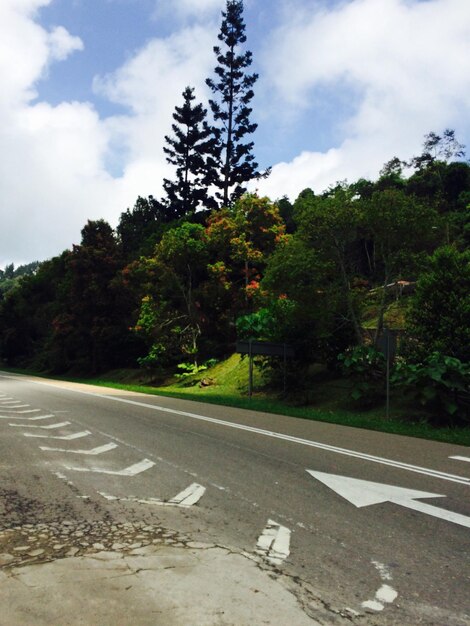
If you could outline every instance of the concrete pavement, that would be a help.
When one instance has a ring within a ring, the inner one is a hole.
[[[91,529],[85,525],[59,524],[49,526],[43,524],[18,527],[0,533],[0,562],[1,626],[207,626],[246,626],[254,624],[309,626],[320,623],[308,617],[308,601],[303,605],[286,587],[272,568],[268,568],[252,555],[233,552],[223,547],[189,541],[163,529],[142,524],[94,524]]]

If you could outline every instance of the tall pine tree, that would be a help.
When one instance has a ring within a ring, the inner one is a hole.
[[[239,48],[246,40],[242,0],[227,0],[226,11],[222,13],[223,20],[218,38],[223,45],[214,47],[218,65],[215,68],[216,79],[207,79],[206,83],[214,94],[214,99],[209,101],[215,124],[213,131],[219,145],[218,164],[211,181],[220,191],[216,194],[224,206],[229,206],[247,190],[244,184],[253,179],[268,175],[269,171],[261,175],[257,170],[258,166],[252,153],[254,142],[243,142],[243,138],[256,130],[257,124],[249,122],[252,109],[248,106],[254,95],[253,87],[258,77],[257,73],[247,74],[246,70],[252,63],[252,53],[248,51],[239,54]]]
[[[215,165],[215,155],[217,151],[217,143],[211,129],[206,122],[207,110],[203,108],[202,104],[194,104],[194,88],[186,87],[183,93],[183,103],[181,107],[176,106],[173,118],[176,122],[172,124],[173,136],[164,136],[167,146],[163,148],[168,162],[176,167],[176,179],[172,181],[165,179],[163,184],[166,196],[165,204],[171,217],[175,219],[195,212],[199,205],[203,205],[208,208],[215,208],[216,204],[213,199],[208,196],[207,190],[210,183],[210,176],[207,172],[213,172]]]

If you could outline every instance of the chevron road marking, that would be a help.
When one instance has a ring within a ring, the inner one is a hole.
[[[145,504],[165,506],[175,506],[183,508],[188,508],[198,502],[204,494],[206,490],[206,488],[196,483],[192,483],[189,487],[178,494],[173,498],[167,501],[155,498],[149,498],[145,499],[132,496],[126,497],[118,497],[107,494],[104,492],[97,492],[106,499],[112,501],[116,500],[134,502]]]
[[[16,409],[7,409],[0,407],[1,412],[9,412],[15,414],[21,415],[25,414],[36,413],[41,411],[41,409],[32,409],[19,411]],[[9,416],[4,416],[7,417]]]
[[[35,421],[36,420],[47,419],[51,417],[55,417],[55,415],[53,414],[46,414],[46,415],[30,417],[23,417],[22,415],[18,415],[18,416],[14,415],[6,416],[0,415],[0,419],[7,419],[12,420],[10,419]]]
[[[460,476],[432,469],[364,453],[349,449],[288,435],[281,433],[215,418],[162,406],[115,396],[106,395],[74,388],[66,388],[67,392],[91,396],[95,398],[101,398],[109,401],[122,403],[132,406],[136,406],[156,411],[190,418],[215,424],[221,426],[249,432],[298,444],[376,463],[445,480],[470,486],[470,478]],[[57,387],[52,383],[34,380],[29,380],[33,384],[51,387]],[[2,374],[3,379],[9,377]]]
[[[258,539],[256,552],[264,557],[271,565],[280,565],[289,556],[290,550],[290,537],[291,531],[287,528],[277,523],[272,520],[268,520],[267,525]]]
[[[9,426],[21,428],[28,428],[49,429],[57,429],[71,424],[71,422],[67,421],[63,422],[44,426],[27,424],[14,424],[16,423],[9,424]]]
[[[95,456],[114,449],[118,447],[118,445],[112,442],[89,450],[73,450],[61,448],[57,448],[45,446],[40,446],[40,449],[44,451],[52,451],[69,453],[87,455],[93,455]]]
[[[76,467],[68,466],[64,465],[65,469],[72,471],[100,473],[112,475],[132,477],[149,469],[155,465],[155,463],[148,459],[143,459],[143,460],[135,464],[121,470],[107,470],[100,468],[88,468]]]
[[[71,441],[76,439],[85,437],[92,434],[91,431],[86,430],[77,433],[73,433],[68,435],[62,436],[55,436],[31,433],[23,433],[23,436],[27,437],[42,438],[57,440]]]

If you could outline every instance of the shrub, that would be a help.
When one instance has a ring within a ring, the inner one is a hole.
[[[354,386],[350,396],[356,401],[365,406],[374,404],[384,396],[385,386],[385,358],[383,354],[371,346],[355,346],[338,355],[338,359],[341,363],[343,372],[348,378],[352,379]]]
[[[470,366],[456,358],[444,355],[438,352],[434,352],[421,363],[412,364],[398,361],[392,373],[391,382],[394,386],[401,388],[410,393],[420,405],[430,410],[436,423],[440,425],[454,425],[458,423],[470,424]]]

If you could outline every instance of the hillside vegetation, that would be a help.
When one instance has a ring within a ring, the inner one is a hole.
[[[385,394],[384,330],[394,330],[398,345],[391,369],[390,385],[427,419],[439,426],[469,426],[470,334],[470,167],[452,129],[426,135],[422,153],[405,161],[395,157],[384,166],[377,179],[337,183],[320,194],[305,188],[292,203],[286,196],[274,200],[245,192],[249,182],[270,174],[258,171],[249,137],[256,130],[249,105],[258,75],[247,73],[253,59],[244,46],[243,2],[228,1],[223,16],[213,78],[206,80],[214,98],[208,102],[211,118],[190,87],[184,89],[182,106],[176,106],[164,153],[175,172],[174,180],[163,180],[164,198],[140,198],[122,214],[115,230],[104,220],[90,221],[83,227],[81,244],[29,269],[9,266],[0,274],[0,357],[9,367],[24,367],[55,374],[95,375],[118,368],[140,368],[151,381],[161,381],[173,374],[196,374],[215,361],[224,361],[234,353],[237,339],[250,339],[291,344],[296,356],[290,360],[285,384],[299,402],[314,402],[320,388],[342,379],[352,408],[383,406]],[[265,389],[284,390],[283,360],[267,358],[258,361]],[[209,384],[203,393],[213,393]]]

